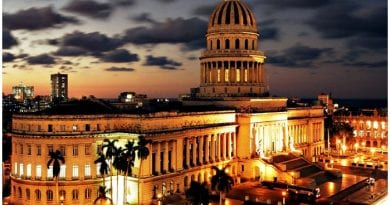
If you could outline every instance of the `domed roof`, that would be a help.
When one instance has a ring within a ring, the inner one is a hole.
[[[223,0],[216,8],[210,17],[208,28],[208,32],[211,32],[215,30],[238,29],[248,31],[257,32],[257,28],[256,21],[255,17],[253,13],[246,4],[239,0]]]

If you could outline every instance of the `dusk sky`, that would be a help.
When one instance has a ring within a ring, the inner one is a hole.
[[[176,97],[182,93],[188,93],[190,88],[199,86],[199,58],[201,50],[205,48],[205,37],[208,19],[215,7],[222,0],[3,0],[3,92],[7,94],[11,93],[11,88],[21,82],[35,87],[35,95],[50,95],[50,74],[59,72],[69,74],[69,97],[77,97],[93,95],[100,98],[116,98],[120,92],[129,91],[146,94],[150,97]],[[290,97],[315,97],[322,92],[331,92],[334,98],[387,98],[387,58],[387,0],[240,0],[249,5],[256,16],[260,35],[259,46],[267,57],[265,67],[271,95]]]

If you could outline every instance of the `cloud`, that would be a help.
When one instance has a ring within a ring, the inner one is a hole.
[[[80,22],[76,18],[62,15],[53,11],[52,7],[47,7],[37,8],[33,7],[26,10],[21,10],[13,14],[3,13],[3,20],[4,28],[12,30],[21,29],[32,30],[36,30],[62,26],[65,24],[70,23],[74,24]]]
[[[307,67],[312,67],[314,66],[313,62],[321,57],[321,55],[325,54],[329,54],[333,51],[332,50],[331,48],[314,48],[297,44],[298,45],[296,45],[285,50],[281,53],[277,55],[272,55],[268,56],[267,61],[268,63],[284,67],[289,67],[293,68],[300,67],[304,68]]]
[[[42,55],[28,57],[27,60],[28,63],[32,65],[40,64],[45,65],[55,64],[56,62],[55,63],[55,58],[47,54],[40,54]]]
[[[119,49],[117,50],[111,51],[107,53],[100,57],[100,59],[106,62],[134,62],[139,61],[139,58],[137,54],[132,54],[127,51],[128,50],[123,49]]]
[[[59,43],[63,46],[71,46],[76,47],[92,52],[101,52],[113,50],[122,45],[122,43],[120,39],[112,38],[98,32],[86,33],[75,31],[75,32],[68,34],[67,34],[60,39],[58,39]]]
[[[73,0],[67,5],[63,8],[66,11],[75,13],[89,17],[96,18],[104,19],[110,16],[113,10],[113,6],[108,3],[102,3],[91,0]]]
[[[263,40],[278,40],[280,36],[279,35],[279,29],[275,26],[276,20],[274,19],[269,19],[271,20],[264,21],[257,24],[257,28],[259,28],[260,38]]]
[[[4,62],[11,62],[16,59],[16,58],[12,53],[4,52],[3,51],[2,60]]]
[[[208,5],[202,5],[193,9],[192,12],[194,14],[199,16],[206,17],[208,18],[216,8],[217,4],[212,4]]]
[[[143,65],[150,66],[158,66],[162,69],[171,70],[175,70],[182,65],[182,63],[171,60],[164,56],[155,57],[150,55],[149,55],[147,56],[146,57],[146,63]]]
[[[79,56],[88,55],[89,53],[88,51],[82,48],[73,46],[62,46],[55,52],[52,54],[59,56]]]
[[[157,23],[157,21],[156,21],[149,16],[151,16],[150,13],[141,13],[141,14],[134,16],[131,18],[133,20],[140,23]]]
[[[159,2],[162,3],[172,3],[176,1],[177,0],[154,0]]]
[[[3,29],[3,35],[2,33],[3,37],[3,48],[6,49],[11,48],[13,46],[18,45],[18,41],[16,39],[9,30]]]
[[[165,22],[159,23],[154,23],[151,28],[145,27],[139,27],[133,28],[126,30],[122,41],[137,44],[147,44],[170,43],[185,43],[184,47],[185,46],[189,49],[198,49],[199,42],[204,39],[207,27],[207,22],[198,18],[182,19],[184,18],[179,18],[175,19],[169,19]]]
[[[105,71],[116,72],[132,72],[136,69],[131,68],[119,67],[113,67],[109,68],[106,68]]]
[[[136,0],[111,0],[112,3],[117,6],[131,6],[135,4],[136,2]]]
[[[267,1],[262,1],[262,4],[260,5],[267,5],[272,7],[275,9],[282,9],[295,8],[299,9],[316,8],[322,7],[327,5],[332,1],[330,0],[323,0],[319,1],[313,0],[272,0],[265,0]]]
[[[387,60],[383,60],[385,61],[370,62],[362,61],[351,62],[347,62],[341,63],[345,66],[350,66],[360,68],[384,68],[386,69],[388,64]]]

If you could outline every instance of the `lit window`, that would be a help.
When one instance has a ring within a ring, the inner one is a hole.
[[[36,176],[37,178],[41,178],[42,170],[42,169],[41,165],[37,165],[36,168]]]
[[[60,173],[59,177],[61,178],[65,178],[66,176],[66,165],[62,164],[60,167]]]
[[[366,123],[366,127],[367,129],[371,129],[371,121],[367,121]]]
[[[91,199],[91,196],[92,190],[88,188],[85,190],[85,199]]]
[[[72,177],[74,178],[78,178],[79,174],[78,176],[79,173],[78,172],[78,165],[73,165],[72,173]]]
[[[35,190],[36,200],[41,200],[41,191],[37,189]]]
[[[27,164],[26,169],[26,175],[27,177],[31,177],[31,164]]]
[[[378,129],[378,122],[376,121],[374,121],[373,126],[374,129]]]
[[[91,168],[90,164],[87,163],[85,166],[85,176],[89,177],[90,175],[91,177]]]
[[[53,177],[53,167],[54,166],[50,165],[47,171],[47,177],[50,179],[54,178]]]
[[[96,172],[97,176],[100,176],[101,175],[100,171],[101,163],[97,163],[96,166]]]
[[[220,82],[220,80],[221,74],[220,69],[217,69],[217,81]]]
[[[18,165],[16,161],[14,164],[14,174],[17,175],[18,173]]]
[[[212,82],[212,73],[210,69],[209,74],[209,82]]]
[[[23,177],[24,173],[24,167],[22,163],[19,165],[20,176]]]
[[[236,82],[240,82],[240,69],[237,68],[236,71]]]
[[[381,126],[383,130],[386,129],[386,125],[385,122],[381,122]]]
[[[225,69],[225,82],[229,82],[229,69]]]
[[[78,128],[77,125],[73,125],[72,128],[73,131],[77,131]]]
[[[246,69],[244,69],[244,81],[247,82],[248,80],[248,70]]]
[[[59,195],[61,198],[62,196],[64,201],[66,198],[66,191],[64,190],[60,190]]]

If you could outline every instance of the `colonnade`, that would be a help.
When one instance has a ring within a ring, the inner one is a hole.
[[[209,62],[205,62],[201,63],[201,83],[204,84],[227,83],[243,82],[244,83],[264,83],[264,64],[259,62],[245,61],[211,61]]]
[[[295,125],[290,125],[288,126],[288,130],[289,138],[290,136],[293,140],[294,145],[295,144],[299,144],[303,143],[308,142],[307,135],[307,131],[308,127],[307,124],[293,124]]]
[[[287,139],[285,133],[285,131],[287,123],[285,122],[279,122],[281,123],[266,124],[268,123],[262,124],[264,123],[256,123],[253,128],[254,140],[253,144],[254,144],[253,148],[257,150],[252,150],[252,152],[255,151],[260,154],[264,154],[267,152],[279,152],[284,150],[287,146]]]

